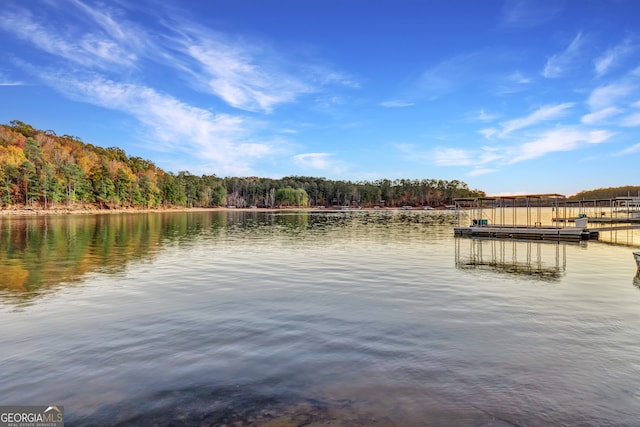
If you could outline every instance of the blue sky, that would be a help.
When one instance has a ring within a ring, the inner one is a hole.
[[[457,179],[493,195],[550,192],[570,195],[584,189],[640,184],[640,3],[636,0],[384,0],[212,0],[114,1],[62,0],[4,0],[0,15],[0,123],[21,119],[37,128],[78,136],[89,144],[121,147],[130,155],[146,158],[168,171],[187,170],[195,174],[273,177],[300,175],[357,181],[384,178]]]

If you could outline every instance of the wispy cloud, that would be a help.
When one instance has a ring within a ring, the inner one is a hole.
[[[564,76],[571,68],[575,66],[575,62],[580,56],[581,50],[586,41],[581,32],[579,32],[574,38],[566,49],[551,56],[547,61],[542,74],[546,78],[556,78]]]
[[[519,85],[528,84],[532,82],[531,78],[526,76],[521,72],[520,71],[516,71],[508,76],[507,79],[512,82]]]
[[[545,156],[550,153],[564,151],[571,151],[579,148],[580,144],[596,144],[604,142],[611,138],[614,134],[612,132],[604,130],[584,130],[572,127],[563,127],[544,132],[534,139],[515,147],[508,163],[512,164]]]
[[[98,8],[90,6],[79,0],[71,0],[63,5],[66,19],[64,29],[54,24],[54,20],[23,9],[14,9],[0,12],[0,28],[13,34],[52,56],[88,69],[125,80],[147,80],[149,66],[167,67],[176,71],[197,90],[215,95],[232,107],[247,111],[271,113],[278,105],[297,101],[303,95],[320,92],[330,85],[352,88],[358,88],[358,80],[313,58],[291,58],[279,54],[277,49],[260,40],[250,40],[221,33],[176,16],[162,19],[162,33],[140,27],[127,19],[127,10],[109,6]],[[51,13],[62,11],[62,3],[44,4]]]
[[[486,128],[478,131],[478,133],[482,135],[487,139],[491,139],[500,135],[500,131],[496,128]]]
[[[611,106],[612,107],[607,107],[597,111],[591,113],[585,114],[581,119],[582,124],[595,124],[604,120],[608,118],[619,114],[623,111],[619,108]]]
[[[314,92],[316,90],[307,83],[279,69],[278,63],[267,58],[259,58],[248,48],[238,43],[233,43],[214,38],[212,34],[201,34],[185,48],[189,56],[195,60],[200,69],[196,76],[213,93],[233,107],[249,111],[258,111],[271,112],[276,105],[292,101],[302,94]]]
[[[493,168],[477,168],[472,170],[465,175],[470,176],[478,176],[485,175],[498,172],[500,170]]]
[[[380,106],[388,108],[399,108],[410,107],[415,105],[415,103],[405,101],[397,100],[387,100],[389,101],[384,101],[379,103]]]
[[[128,19],[130,9],[124,3],[116,2],[99,8],[79,0],[70,0],[64,3],[44,2],[41,9],[28,10],[18,6],[0,12],[0,30],[8,32],[55,59],[45,67],[20,60],[22,67],[45,84],[71,99],[126,113],[140,122],[156,143],[149,148],[183,153],[185,157],[197,158],[210,171],[239,175],[250,174],[257,159],[283,153],[284,133],[276,129],[270,131],[268,122],[258,120],[255,116],[223,114],[210,111],[211,101],[206,101],[207,109],[168,94],[170,85],[154,80],[155,71],[159,69],[175,78],[194,83],[192,88],[206,94],[212,94],[228,105],[244,111],[270,113],[281,104],[297,102],[303,95],[312,94],[328,98],[333,87],[359,88],[357,79],[311,57],[297,57],[281,54],[278,48],[262,40],[241,38],[200,26],[175,14],[154,22],[159,26],[143,28]],[[300,157],[312,166],[321,166],[323,159],[328,165],[329,157]],[[64,26],[56,25],[52,16],[64,14]],[[0,84],[18,84],[7,79],[0,78]],[[190,169],[204,169],[193,164]],[[140,9],[134,13],[148,13]]]
[[[473,151],[469,150],[446,147],[437,147],[435,150],[434,157],[435,163],[440,166],[466,166],[473,165],[477,162]]]
[[[15,80],[10,78],[6,76],[1,72],[0,73],[0,86],[22,86],[26,84],[22,81]]]
[[[503,138],[515,131],[525,128],[533,126],[541,122],[558,119],[564,116],[569,109],[573,107],[576,103],[561,103],[563,104],[547,105],[543,106],[526,116],[509,120],[501,123],[500,125],[501,129],[490,128],[482,130],[481,132],[485,137],[490,138],[496,136]]]
[[[633,145],[614,154],[614,156],[622,156],[631,154],[640,153],[640,143],[637,143]]]
[[[410,161],[424,163],[432,163],[441,166],[473,166],[476,170],[485,169],[489,169],[485,165],[495,162],[501,158],[503,154],[492,147],[483,146],[476,149],[454,148],[450,147],[440,146],[425,149],[412,144],[396,144],[396,148]]]
[[[487,113],[484,109],[479,109],[481,110],[469,114],[469,120],[473,121],[482,122],[492,122],[499,118],[498,114]]]
[[[247,111],[271,113],[279,105],[296,102],[305,95],[322,93],[330,87],[357,89],[359,85],[357,79],[318,60],[307,56],[284,55],[267,41],[233,36],[200,26],[182,19],[178,18],[166,25],[166,29],[171,35],[165,38],[170,47],[164,49],[165,56],[164,65],[175,67],[188,74],[189,80],[193,81],[197,90],[215,95],[232,107]]]
[[[525,75],[519,71],[517,71],[501,79],[498,83],[494,92],[500,95],[508,95],[520,92],[529,89],[533,83],[533,79]]]
[[[610,69],[614,67],[624,58],[630,55],[637,49],[632,42],[631,38],[626,38],[622,43],[609,49],[594,61],[594,66],[597,77],[601,77],[610,71]]]
[[[306,76],[312,84],[323,87],[333,85],[346,88],[355,89],[361,88],[361,83],[356,77],[345,72],[338,70],[334,67],[323,63],[303,61],[302,62],[296,61],[296,67],[299,67],[299,72],[298,74]]]
[[[130,41],[137,39],[130,30],[117,41],[98,27],[92,27],[94,32],[84,32],[76,30],[76,26],[71,26],[64,33],[51,22],[43,21],[25,10],[5,10],[0,15],[0,29],[13,33],[16,37],[31,43],[39,49],[56,57],[87,67],[104,69],[115,66],[130,67],[134,66],[137,60],[136,53],[129,48]],[[82,2],[74,1],[75,4],[85,6]],[[97,17],[99,13],[95,12],[90,17]],[[88,10],[84,6],[82,10]]]
[[[634,93],[635,89],[634,85],[627,83],[615,83],[598,87],[593,90],[589,96],[587,102],[588,106],[594,111],[598,111],[611,106],[615,106],[620,100],[625,98]]]
[[[562,11],[562,2],[558,1],[550,2],[543,2],[532,0],[506,0],[503,6],[501,16],[501,24],[506,27],[525,28],[531,28],[545,23],[557,17]]]
[[[252,169],[251,165],[255,160],[270,154],[277,148],[266,141],[257,142],[252,133],[252,125],[247,118],[225,114],[215,114],[207,110],[189,105],[171,96],[160,93],[150,87],[119,83],[99,77],[69,80],[66,76],[58,74],[46,74],[42,77],[52,86],[77,99],[82,99],[96,105],[124,112],[133,116],[150,130],[153,143],[149,148],[162,151],[181,152],[200,159],[212,170],[223,173],[248,174]]]
[[[463,84],[467,84],[472,81],[477,81],[480,77],[478,66],[478,61],[482,56],[478,53],[468,53],[455,56],[441,62],[427,70],[422,74],[418,83],[418,88],[422,95],[431,100],[437,99],[441,96],[457,89]]]
[[[93,22],[107,34],[115,40],[131,42],[137,44],[139,38],[136,36],[131,40],[133,35],[130,30],[131,22],[125,21],[124,22],[122,14],[110,9],[109,6],[104,5],[100,8],[95,8],[90,6],[79,0],[72,0],[69,2],[74,4],[87,16],[91,18]],[[114,19],[113,14],[119,15]]]
[[[279,132],[283,134],[298,134],[299,132],[299,131],[295,129],[286,128],[284,129],[280,129]]]
[[[636,127],[640,126],[640,112],[636,112],[622,118],[620,122],[621,126],[628,127]]]
[[[294,161],[297,165],[306,169],[327,170],[333,168],[333,154],[329,153],[308,153],[300,154],[293,156]]]

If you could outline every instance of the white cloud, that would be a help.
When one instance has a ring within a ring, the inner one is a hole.
[[[532,28],[554,19],[562,10],[561,2],[543,2],[532,0],[506,0],[501,11],[501,24],[506,27],[527,28]]]
[[[638,153],[640,152],[640,143],[637,143],[633,145],[623,150],[622,150],[615,154],[615,156],[620,156]]]
[[[26,84],[24,82],[12,79],[6,76],[1,72],[0,73],[0,86],[21,86]]]
[[[614,105],[634,92],[635,87],[626,83],[615,83],[613,84],[598,87],[592,91],[587,101],[587,103],[592,110],[597,111]]]
[[[501,133],[498,129],[494,128],[486,128],[479,131],[477,131],[487,139],[491,139],[495,136],[497,136]]]
[[[581,119],[582,124],[594,124],[599,122],[607,118],[620,114],[622,110],[616,107],[607,107],[600,110],[591,113],[585,114]]]
[[[490,122],[496,120],[499,116],[496,114],[487,113],[484,109],[482,109],[477,112],[471,114],[471,120],[473,121],[486,122]]]
[[[199,79],[206,84],[210,91],[232,106],[243,110],[271,112],[276,105],[292,101],[302,94],[315,91],[311,86],[295,77],[279,70],[279,66],[264,58],[260,59],[247,48],[220,40],[214,40],[209,38],[199,40],[186,48],[188,53],[196,61],[204,75],[198,75]]]
[[[640,126],[640,112],[636,112],[636,113],[631,114],[622,118],[620,122],[621,126],[630,127],[636,127]]]
[[[504,159],[504,153],[499,149],[494,147],[490,147],[484,146],[480,155],[479,156],[479,164],[487,164],[498,161]]]
[[[435,149],[435,164],[442,166],[463,166],[472,165],[475,163],[474,158],[474,153],[470,150],[445,147],[439,147]]]
[[[483,56],[478,53],[467,53],[452,57],[440,63],[425,71],[421,76],[418,85],[418,89],[432,101],[447,93],[455,90],[463,85],[480,78],[478,60]]]
[[[390,100],[388,101],[384,101],[379,103],[379,105],[384,107],[391,108],[400,108],[413,106],[416,104],[409,102],[397,100]]]
[[[494,148],[484,146],[477,149],[469,149],[446,147],[441,146],[427,151],[424,151],[411,144],[396,144],[396,148],[402,152],[407,159],[413,162],[428,163],[434,163],[439,166],[472,166],[477,169],[482,169],[483,165],[494,162],[502,158],[503,154],[498,150]]]
[[[360,86],[356,79],[313,58],[288,56],[284,55],[267,42],[256,39],[237,38],[188,22],[177,19],[165,28],[173,35],[166,38],[168,46],[164,51],[166,56],[164,64],[186,72],[197,90],[214,94],[230,106],[247,111],[271,113],[279,105],[296,102],[304,95],[328,92],[327,87],[337,86],[356,89]]]
[[[130,28],[131,22],[123,21],[122,16],[119,16],[115,19],[111,16],[109,8],[106,4],[99,8],[93,8],[78,0],[71,0],[85,15],[89,17],[107,34],[113,38],[120,41],[131,41],[132,33],[131,35]],[[138,38],[134,36],[134,41],[138,41]]]
[[[67,77],[55,74],[47,74],[42,77],[51,85],[69,96],[107,108],[125,112],[133,116],[146,126],[152,132],[153,142],[150,148],[161,151],[180,152],[209,163],[216,173],[224,173],[242,175],[251,173],[251,166],[254,161],[271,153],[276,149],[273,142],[256,142],[251,134],[252,126],[246,118],[224,114],[215,114],[209,111],[189,105],[173,97],[160,93],[150,87],[119,83],[99,77],[82,80],[69,80]]]
[[[333,155],[329,153],[306,153],[293,156],[294,162],[298,165],[304,168],[308,168],[320,170],[326,170],[330,169],[333,165],[332,160]]]
[[[79,40],[79,45],[86,54],[88,58],[94,58],[91,60],[95,60],[97,65],[104,63],[119,63],[123,65],[131,66],[137,61],[137,56],[133,53],[121,48],[121,45],[113,41],[92,35],[88,35]]]
[[[564,76],[574,65],[575,61],[579,58],[581,49],[585,41],[581,33],[578,33],[569,45],[564,51],[555,54],[548,59],[543,72],[543,76],[546,78],[556,78]]]
[[[276,106],[298,100],[301,95],[318,92],[327,85],[338,85],[357,89],[358,83],[355,79],[310,58],[287,58],[277,53],[275,49],[259,40],[234,39],[176,16],[163,19],[165,33],[150,33],[127,19],[124,10],[106,5],[99,8],[87,5],[79,0],[71,0],[63,5],[67,20],[63,29],[45,16],[48,11],[59,13],[63,6],[54,2],[44,5],[42,13],[37,15],[26,10],[0,12],[0,27],[29,42],[42,51],[92,70],[98,70],[112,76],[120,74],[123,79],[131,79],[131,70],[141,70],[140,80],[147,79],[142,58],[184,73],[185,80],[193,82],[197,90],[214,94],[229,105],[246,111],[271,113]],[[49,6],[60,10],[44,9]]]
[[[108,34],[98,30],[92,33],[72,32],[74,31],[61,32],[57,27],[50,23],[45,24],[41,23],[30,13],[26,11],[14,12],[6,11],[0,15],[0,28],[12,33],[18,37],[31,43],[44,52],[87,67],[94,67],[105,69],[114,65],[126,67],[131,67],[136,63],[137,57],[127,43],[113,41]],[[131,30],[123,40],[132,40],[136,39]]]
[[[514,83],[522,85],[531,83],[532,82],[531,78],[527,77],[523,74],[521,72],[517,71],[508,76],[508,80]]]
[[[498,172],[498,169],[490,168],[476,168],[478,169],[474,169],[466,174],[468,176],[477,176],[489,174],[493,173]]]
[[[497,85],[493,92],[499,95],[508,95],[512,94],[517,93],[530,88],[533,81],[530,77],[525,76],[522,72],[517,71],[499,80]]]
[[[361,83],[354,77],[344,72],[335,69],[327,65],[312,63],[299,63],[297,60],[295,65],[301,68],[297,74],[306,76],[311,83],[321,86],[334,85],[354,89],[358,89],[361,87]]]
[[[543,121],[553,120],[562,117],[566,112],[569,109],[575,105],[574,103],[562,103],[564,104],[548,105],[544,106],[538,109],[529,115],[524,117],[514,119],[501,123],[502,130],[500,134],[503,137],[512,132],[527,127],[529,127]]]
[[[598,144],[606,141],[613,136],[613,132],[602,130],[594,130],[586,131],[571,127],[563,127],[542,133],[539,137],[529,142],[520,145],[515,148],[508,163],[511,164],[544,156],[550,153],[562,151],[571,151],[577,149],[582,143],[591,144]]]
[[[623,42],[616,46],[609,49],[594,61],[594,66],[596,74],[599,77],[603,76],[623,58],[633,53],[635,49],[630,38],[626,38]]]

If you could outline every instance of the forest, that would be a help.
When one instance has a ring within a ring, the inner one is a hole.
[[[603,200],[614,199],[618,197],[640,197],[640,186],[620,186],[622,187],[604,188],[600,188],[592,190],[588,190],[582,191],[574,195],[569,199],[574,200]]]
[[[483,196],[485,192],[469,189],[466,183],[456,180],[425,179],[419,180],[400,179],[352,182],[315,177],[291,176],[278,179],[251,177],[219,177],[214,174],[197,176],[185,170],[177,173],[164,171],[149,160],[127,155],[121,148],[113,147],[104,148],[83,142],[79,137],[67,135],[59,136],[52,130],[39,130],[21,121],[14,120],[7,124],[0,124],[0,208],[32,206],[46,209],[59,206],[93,206],[99,208],[218,207],[222,206],[271,208],[276,207],[341,206],[346,205],[364,207],[438,206],[451,203],[453,198]]]

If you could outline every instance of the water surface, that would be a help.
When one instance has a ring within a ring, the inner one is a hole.
[[[633,230],[615,236],[615,244],[591,241],[571,244],[454,239],[449,212],[232,212],[150,214],[0,219],[0,393],[2,404],[63,404],[68,425],[507,425],[637,425],[640,418],[640,293],[632,253],[639,239]]]

